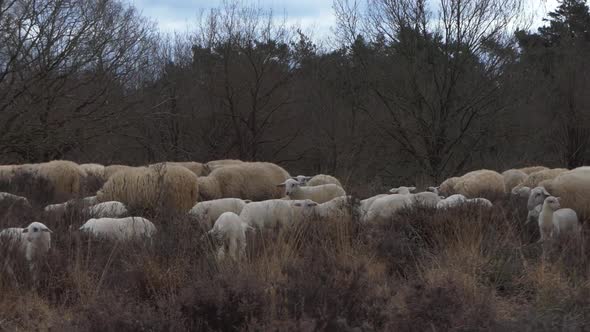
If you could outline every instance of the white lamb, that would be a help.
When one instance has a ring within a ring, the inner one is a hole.
[[[416,190],[416,187],[411,186],[413,187],[400,186],[400,187],[390,189],[389,192],[393,194],[397,194],[408,195]]]
[[[512,195],[523,198],[527,198],[529,197],[531,192],[531,188],[527,186],[516,186],[518,187],[514,187],[511,191]]]
[[[212,229],[207,233],[214,237],[221,242],[221,246],[219,246],[217,253],[217,257],[222,260],[225,256],[225,252],[227,251],[232,259],[237,260],[241,259],[245,253],[246,243],[246,230],[253,228],[247,224],[236,214],[232,212],[224,212],[216,220]]]
[[[544,201],[538,222],[541,235],[539,242],[541,242],[551,237],[559,236],[560,234],[565,233],[573,234],[574,236],[579,237],[581,231],[577,215],[574,210],[567,208],[560,209],[559,197],[549,196]]]
[[[350,220],[355,213],[360,212],[359,208],[350,196],[340,196],[329,201],[319,204],[309,199],[294,203],[293,204],[293,208],[304,207],[308,210],[308,214],[311,212],[316,216],[323,219],[340,220]]]
[[[533,210],[536,206],[541,205],[542,205],[547,197],[552,195],[544,188],[545,187],[539,186],[532,189],[531,189],[527,204],[527,208],[529,211]]]
[[[412,198],[408,195],[393,194],[387,196],[376,199],[371,205],[365,217],[365,221],[370,222],[374,222],[384,220],[389,220],[401,209],[412,205]]]
[[[249,225],[258,229],[282,227],[289,225],[295,221],[292,205],[301,201],[299,200],[289,200],[276,199],[272,200],[268,200],[246,204],[239,215],[242,220]]]
[[[456,207],[465,203],[467,199],[464,195],[460,194],[455,194],[439,201],[436,206],[437,209],[446,209]]]
[[[399,187],[390,189],[390,193],[395,194],[408,195],[411,197],[413,205],[419,206],[432,207],[436,207],[437,204],[441,199],[437,192],[431,191],[422,192],[414,194],[412,194],[416,189],[416,187],[408,187],[403,186]],[[433,186],[429,188],[434,188]]]
[[[104,238],[112,240],[126,240],[147,238],[151,238],[156,232],[156,228],[154,224],[145,218],[137,217],[128,217],[124,218],[94,218],[87,221],[84,225],[80,227],[80,231],[88,233],[98,238]]]
[[[288,179],[283,183],[279,184],[278,187],[285,187],[285,194],[294,200],[299,200],[310,199],[318,203],[323,203],[337,197],[346,195],[345,191],[339,186],[335,184],[327,184],[308,187],[309,186],[304,187],[300,185],[298,181],[293,179]]]
[[[128,210],[124,204],[120,202],[116,201],[109,201],[101,203],[82,209],[84,213],[94,218],[120,218],[129,214]]]
[[[467,199],[465,202],[465,203],[478,205],[484,207],[490,208],[493,207],[493,203],[489,200],[485,198],[473,198],[471,199]]]
[[[291,178],[297,181],[303,186],[307,184],[307,182],[313,177],[308,176],[300,175],[296,176]]]
[[[219,218],[219,216],[225,212],[232,212],[239,215],[246,204],[251,203],[251,200],[244,200],[237,198],[223,198],[221,199],[211,200],[197,203],[188,213],[192,217],[196,219],[208,229],[212,227],[214,222]]]
[[[17,250],[18,254],[23,256],[27,261],[29,266],[29,270],[32,274],[33,280],[37,280],[36,266],[37,268],[36,262],[47,254],[51,247],[51,235],[52,231],[45,225],[39,222],[33,222],[25,228],[9,228],[5,229],[0,232],[0,242],[9,241],[9,246],[13,246]],[[11,263],[7,258],[4,262],[4,270],[14,277],[14,272],[11,266]],[[18,285],[18,282],[15,277],[15,283]]]

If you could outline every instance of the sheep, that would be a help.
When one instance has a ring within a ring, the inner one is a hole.
[[[590,169],[586,168],[579,168],[562,173],[553,179],[544,181],[539,184],[545,187],[548,193],[554,196],[560,197],[560,204],[564,207],[574,209],[578,214],[581,220],[585,220],[590,218]]]
[[[298,221],[302,217],[294,214],[293,205],[303,201],[301,200],[289,200],[273,199],[246,204],[239,215],[242,220],[249,225],[258,229],[284,227]]]
[[[184,162],[165,162],[153,164],[149,165],[149,167],[161,167],[166,164],[171,165],[184,167],[191,171],[192,172],[198,177],[199,176],[204,176],[208,174],[208,170],[207,172],[206,169],[203,164],[197,162],[191,161],[186,161]]]
[[[527,186],[522,186],[518,185],[511,190],[512,195],[523,198],[527,198],[530,196],[531,188]]]
[[[114,174],[118,173],[119,171],[132,169],[136,167],[134,167],[125,165],[121,165],[115,164],[116,165],[111,165],[105,166],[104,173],[104,177],[105,181],[106,181],[111,178]]]
[[[541,242],[551,237],[558,236],[562,233],[568,233],[579,237],[581,232],[577,214],[574,210],[567,208],[560,208],[560,197],[549,196],[544,200],[541,212],[540,211],[538,222],[541,235],[539,242]]]
[[[238,260],[244,257],[246,245],[246,230],[253,229],[253,228],[243,221],[242,218],[233,212],[223,212],[216,220],[212,229],[208,233],[208,234],[217,238],[222,244],[218,249],[217,255],[218,259],[224,259],[226,250],[229,252],[230,257],[234,260]]]
[[[297,175],[299,176],[292,177],[292,179],[296,180],[303,186],[307,184],[307,182],[313,177],[301,175]]]
[[[457,194],[461,194],[469,198],[483,197],[492,199],[497,197],[499,195],[503,195],[505,192],[504,178],[498,173],[491,170],[481,169],[483,170],[478,170],[467,173],[460,178],[455,184],[453,188]]]
[[[414,205],[427,206],[432,207],[436,207],[436,204],[440,201],[440,197],[437,193],[428,191],[414,194],[410,193],[416,190],[416,187],[410,187],[400,186],[402,187],[394,188],[390,189],[389,193],[396,194],[409,195],[411,198]],[[431,188],[437,191],[434,187],[429,187]]]
[[[339,186],[335,184],[327,184],[308,187],[302,187],[296,180],[288,179],[286,181],[276,186],[285,188],[285,194],[291,198],[297,200],[310,199],[318,203],[323,203],[337,197],[346,195],[345,191]]]
[[[36,168],[38,177],[49,182],[53,189],[53,196],[50,201],[54,203],[64,202],[77,196],[80,192],[82,180],[85,178],[86,174],[77,164],[70,161],[60,160],[56,160],[40,164]]]
[[[327,184],[334,184],[342,188],[344,188],[343,187],[340,181],[336,178],[332,176],[323,174],[318,174],[309,179],[306,184],[308,186],[317,186]]]
[[[340,220],[351,220],[352,216],[361,212],[359,208],[351,196],[340,196],[326,202],[319,204],[309,199],[294,202],[292,205],[295,208],[302,207],[306,210],[307,214],[312,213],[316,216],[323,219]]]
[[[517,169],[528,175],[529,175],[532,173],[539,172],[537,171],[547,170],[548,168],[544,166],[528,166],[530,167],[525,167]]]
[[[538,218],[541,212],[542,208],[543,205],[541,204],[536,206],[533,209],[528,211],[527,216],[525,221],[525,225],[530,223],[531,222],[538,222]]]
[[[522,183],[528,176],[528,174],[520,170],[516,169],[511,169],[503,172],[502,174],[505,186],[505,191],[507,192],[511,192],[513,188]]]
[[[389,190],[390,193],[395,194],[400,194],[405,195],[410,194],[410,193],[415,191],[416,189],[416,187],[410,187],[400,186],[402,187],[393,188]]]
[[[361,215],[361,220],[365,216],[373,202],[378,199],[383,197],[390,196],[387,194],[379,194],[360,201],[360,205],[359,208]]]
[[[210,161],[204,164],[205,174],[209,174],[215,170],[223,167],[239,165],[244,163],[246,163],[240,160],[230,159],[224,159],[222,160],[218,160]]]
[[[364,221],[369,222],[373,222],[386,220],[390,220],[394,216],[396,212],[403,208],[408,207],[412,205],[412,198],[408,195],[393,194],[387,196],[376,199],[370,206],[366,214]]]
[[[184,167],[172,165],[165,165],[159,168],[139,167],[124,169],[112,175],[97,194],[97,198],[99,202],[118,201],[123,203],[132,210],[141,209],[154,210],[161,206],[171,209],[174,211],[185,213],[194,206],[198,199],[198,183],[196,175]]]
[[[465,203],[469,204],[473,204],[489,208],[493,207],[493,205],[491,201],[485,198],[473,198],[469,199],[466,199]]]
[[[85,164],[80,164],[79,167],[89,176],[93,176],[99,179],[104,180],[105,172],[105,166],[99,164],[93,163],[87,163]]]
[[[533,210],[536,206],[541,205],[542,205],[545,200],[546,196],[547,197],[552,195],[547,191],[545,187],[541,186],[540,186],[532,189],[531,189],[529,197],[527,203],[527,208],[529,211]]]
[[[460,194],[455,194],[439,201],[436,206],[437,209],[443,209],[452,208],[460,205],[464,203],[467,199],[464,195]]]
[[[25,197],[20,196],[5,192],[0,192],[0,202],[3,203],[16,204],[20,204],[27,208],[32,208],[30,203],[28,199]]]
[[[196,219],[207,228],[211,228],[215,220],[217,220],[222,213],[227,212],[232,212],[239,215],[246,204],[252,201],[235,198],[223,198],[214,200],[197,203],[188,213],[188,214]]]
[[[555,169],[547,169],[532,173],[518,186],[514,188],[527,187],[534,188],[538,186],[543,181],[555,178],[561,174],[569,170],[562,168],[557,168]]]
[[[278,165],[264,162],[243,162],[238,165],[227,166],[215,169],[207,176],[198,178],[199,192],[202,200],[210,200],[222,198],[237,198],[248,199],[254,201],[260,201],[270,199],[277,199],[283,197],[284,192],[279,188],[276,185],[290,178],[289,173]]]
[[[125,216],[129,213],[126,207],[123,203],[115,201],[108,201],[84,208],[83,213],[90,216],[94,218],[120,218]]]
[[[51,247],[51,235],[52,231],[45,225],[39,222],[33,222],[25,228],[9,228],[5,229],[0,232],[0,242],[8,241],[9,248],[14,248],[20,256],[24,257],[28,263],[29,271],[32,275],[34,282],[37,278],[36,267],[37,269],[37,262],[47,254]],[[4,270],[14,277],[14,272],[11,266],[11,261],[7,258],[4,262]],[[15,283],[18,284],[15,277]]]
[[[127,217],[125,218],[93,218],[88,220],[78,229],[81,231],[89,234],[97,238],[103,238],[116,241],[121,241],[148,238],[149,240],[155,234],[156,228],[154,224],[145,218],[139,217]]]

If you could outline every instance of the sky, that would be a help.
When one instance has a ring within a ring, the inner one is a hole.
[[[258,4],[264,8],[271,8],[276,17],[286,16],[288,24],[296,24],[304,29],[305,33],[312,33],[313,37],[322,38],[330,35],[330,28],[336,23],[332,7],[332,0],[251,0],[254,4]],[[165,32],[186,31],[189,26],[194,24],[202,11],[218,7],[223,0],[130,0],[144,15],[153,19],[158,23],[160,29]],[[541,12],[552,11],[557,5],[557,0],[529,0],[531,8]],[[540,26],[542,22],[542,15],[537,15],[532,27]]]

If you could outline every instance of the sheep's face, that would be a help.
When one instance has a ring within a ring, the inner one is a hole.
[[[544,203],[544,205],[546,205],[554,211],[560,209],[560,201],[558,197],[548,196],[550,197],[545,198]]]
[[[428,187],[427,190],[427,191],[432,192],[438,195],[440,194],[439,189],[439,187],[438,187],[430,186],[432,187]]]
[[[293,179],[288,179],[283,183],[278,185],[278,187],[285,187],[285,194],[289,196],[290,195],[296,190],[298,189],[300,185],[298,181]]]
[[[291,178],[295,180],[301,185],[304,185],[312,178],[308,176],[299,175]]]
[[[48,228],[48,227],[41,223],[37,222],[33,222],[23,230],[23,233],[25,233],[25,236],[28,242],[33,242],[42,237],[48,237],[50,240],[50,234],[48,234],[53,232]]]
[[[527,205],[529,211],[530,210],[534,209],[537,205],[543,204],[544,201],[546,197],[550,196],[550,193],[543,187],[539,186],[531,190]]]
[[[416,187],[409,187],[401,186],[399,187],[390,189],[390,191],[389,192],[393,194],[398,194],[407,195],[416,190]]]
[[[512,189],[511,193],[516,196],[520,197],[527,198],[530,196],[531,192],[531,188],[527,186],[523,186],[521,187],[516,187]]]

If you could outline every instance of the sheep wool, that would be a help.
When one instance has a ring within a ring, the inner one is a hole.
[[[547,180],[540,183],[551,195],[559,197],[561,206],[572,209],[577,212],[581,220],[585,220],[590,219],[590,170],[581,168],[562,173],[552,180]]]
[[[547,170],[548,168],[544,166],[530,166],[517,169],[527,174],[528,175],[532,173],[539,172],[537,171]]]
[[[207,162],[204,166],[205,170],[205,173],[208,174],[219,168],[225,167],[228,166],[238,165],[244,163],[243,161],[234,159],[225,159],[221,160],[216,160]]]
[[[241,258],[245,254],[246,242],[246,230],[253,228],[242,221],[243,220],[236,214],[232,212],[223,212],[216,220],[212,229],[208,233],[211,235],[216,237],[221,242],[221,246],[218,248],[217,257],[222,260],[225,256],[225,252],[227,251],[232,259],[236,260]]]
[[[534,188],[538,186],[542,181],[553,179],[559,175],[569,170],[562,168],[557,168],[555,169],[547,169],[531,173],[522,183],[522,185],[527,187]]]
[[[460,178],[454,186],[454,190],[458,193],[470,198],[474,198],[481,197],[491,199],[497,198],[497,196],[505,194],[505,189],[504,178],[497,172],[491,170],[481,169],[483,170],[478,170],[467,173]]]
[[[99,238],[105,238],[111,240],[121,241],[137,239],[150,238],[155,234],[156,228],[154,224],[145,218],[137,217],[127,217],[125,218],[101,218],[88,220],[84,225],[80,227],[80,231],[88,233],[93,236]]]
[[[444,195],[451,195],[455,193],[455,186],[459,180],[461,178],[459,177],[452,177],[442,182],[438,188],[439,193],[443,194]]]
[[[314,176],[306,182],[307,187],[308,186],[315,186],[327,184],[334,184],[342,188],[344,188],[343,187],[340,181],[336,178],[330,175],[323,174],[319,174]]]
[[[511,192],[513,188],[522,183],[528,176],[528,174],[520,170],[515,169],[511,169],[503,172],[502,174],[505,186],[505,191],[507,192]]]
[[[74,162],[62,160],[56,160],[40,164],[37,166],[38,176],[48,181],[53,186],[53,202],[63,202],[76,197],[79,195],[82,181],[87,174]]]
[[[107,180],[112,176],[118,172],[122,170],[131,169],[135,167],[124,165],[109,165],[104,167],[104,179]]]

